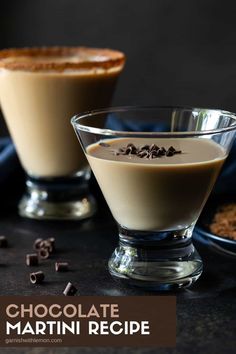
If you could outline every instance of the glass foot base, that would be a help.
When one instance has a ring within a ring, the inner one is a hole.
[[[137,286],[152,290],[161,291],[166,290],[166,291],[189,287],[200,277],[203,267],[201,258],[191,242],[191,237],[180,235],[172,235],[168,231],[166,237],[160,237],[160,241],[157,234],[156,239],[148,242],[143,241],[135,244],[134,239],[124,240],[124,235],[120,235],[121,240],[119,247],[116,248],[109,262],[109,269],[110,273],[115,279],[120,281],[127,285]]]
[[[84,197],[83,199],[71,202],[57,203],[43,201],[37,200],[33,200],[25,196],[21,199],[19,206],[19,213],[22,217],[26,217],[36,219],[62,219],[81,220],[90,217],[94,214],[96,209],[95,204],[95,199],[91,196]]]
[[[63,183],[63,181],[56,181],[46,184],[41,184],[29,179],[26,181],[27,189],[26,193],[22,198],[18,206],[19,214],[23,217],[38,219],[56,219],[81,220],[92,216],[96,210],[96,202],[92,195],[82,186],[83,188],[78,184],[74,183],[68,184]]]

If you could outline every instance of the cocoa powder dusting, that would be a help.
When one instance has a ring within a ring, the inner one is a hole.
[[[219,208],[214,216],[213,220],[209,227],[210,227],[211,232],[219,236],[226,237],[231,239],[236,240],[236,203],[232,203],[221,206],[220,208]]]

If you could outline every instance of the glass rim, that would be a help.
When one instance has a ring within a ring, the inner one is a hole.
[[[229,111],[224,110],[217,108],[205,108],[186,106],[170,106],[164,105],[156,106],[134,105],[132,106],[121,106],[99,109],[92,110],[84,112],[74,115],[71,119],[71,124],[79,130],[90,133],[108,136],[119,136],[124,137],[128,136],[139,137],[143,137],[147,136],[154,137],[167,137],[165,136],[173,137],[177,136],[182,137],[201,136],[215,134],[219,134],[230,131],[236,130],[236,114]],[[86,117],[90,117],[98,115],[111,113],[124,112],[139,110],[148,111],[162,109],[164,110],[171,109],[198,111],[213,111],[222,113],[222,114],[235,120],[233,124],[228,127],[221,128],[208,130],[184,131],[163,131],[159,132],[137,131],[122,131],[103,128],[92,127],[92,126],[80,124],[79,121]]]
[[[107,72],[115,70],[116,71],[121,71],[125,64],[126,58],[124,53],[116,49],[74,46],[32,46],[34,47],[12,48],[4,49],[0,50],[0,68],[8,71],[12,71],[41,72],[58,72],[60,73],[69,70],[75,71],[101,69]],[[98,55],[104,56],[105,60],[97,60]],[[32,60],[16,60],[19,58],[29,58]],[[74,62],[67,59],[69,57],[76,59]],[[55,60],[55,57],[60,57],[60,61]],[[34,61],[35,58],[41,58],[41,60]],[[46,61],[42,58],[47,58],[47,61]]]

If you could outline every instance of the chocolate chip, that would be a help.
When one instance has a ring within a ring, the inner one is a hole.
[[[122,154],[123,155],[128,155],[132,154],[137,155],[139,151],[135,146],[134,144],[130,143],[126,146],[127,147],[121,148],[119,149],[117,153],[116,151],[116,155]]]
[[[174,152],[170,150],[169,149],[166,153],[166,157],[167,155],[169,157],[174,155]]]
[[[155,143],[154,145],[154,143],[150,145],[146,144],[140,147],[141,148],[137,147],[132,143],[128,143],[126,147],[119,148],[118,150],[114,150],[115,155],[136,155],[137,157],[144,158],[149,158],[151,159],[160,157],[165,156],[169,157],[174,155],[175,154],[180,153],[183,151],[178,151],[172,146],[170,146],[167,151],[164,147],[159,148]]]
[[[67,262],[56,262],[55,264],[55,268],[56,272],[64,272],[69,270],[69,263]]]
[[[136,155],[141,158],[145,158],[148,157],[149,154],[148,151],[145,150],[141,151]]]
[[[38,284],[42,283],[45,277],[43,272],[41,271],[37,271],[39,272],[30,273],[30,279],[31,283],[36,284]]]
[[[125,152],[127,154],[136,154],[137,152],[137,148],[132,144],[128,144]]]
[[[150,152],[149,158],[156,158],[160,156],[159,153],[159,151],[156,151],[154,150]]]
[[[135,147],[131,147],[132,151],[131,149],[131,154],[136,154],[137,152],[137,148]]]
[[[42,259],[48,259],[50,255],[49,250],[46,248],[43,248],[39,249],[39,257]]]
[[[141,145],[140,150],[149,150],[149,145],[148,146],[147,144],[142,146]]]
[[[6,236],[2,235],[0,237],[0,248],[6,248],[8,246],[8,242]]]
[[[37,238],[34,242],[34,249],[37,250],[40,248],[40,243],[44,240],[41,238]]]
[[[105,147],[110,147],[110,145],[106,143],[100,142],[102,143],[99,143],[100,146]]]
[[[132,147],[127,147],[125,153],[127,155],[132,153]]]
[[[69,282],[63,292],[64,295],[67,296],[74,296],[76,294],[77,290],[75,286],[70,282]]]
[[[150,147],[150,151],[160,150],[159,149],[159,148],[156,144],[152,144]]]
[[[163,147],[162,146],[159,150],[160,155],[165,155],[166,153],[166,149]]]
[[[29,266],[33,266],[38,265],[38,256],[35,252],[34,254],[27,254],[26,257],[26,265]]]

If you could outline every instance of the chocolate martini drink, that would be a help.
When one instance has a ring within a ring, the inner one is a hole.
[[[212,141],[204,139],[149,139],[149,145],[146,139],[126,139],[119,139],[107,140],[105,145],[97,143],[87,147],[87,158],[101,188],[114,217],[120,225],[127,229],[143,231],[161,230],[166,231],[182,229],[186,228],[194,222],[195,223],[212,188],[226,156],[224,150]],[[131,208],[127,202],[133,204]]]
[[[89,173],[87,162],[70,125],[70,117],[75,113],[106,106],[110,103],[117,79],[124,65],[124,55],[120,52],[107,49],[77,48],[55,48],[12,49],[0,51],[0,101],[2,110],[22,164],[28,176],[27,183],[27,193],[23,198],[19,208],[21,215],[38,218],[83,218],[92,214],[94,209],[93,199],[86,190]]]
[[[221,110],[168,108],[120,108],[113,111],[94,112],[93,116],[83,115],[73,118],[72,123],[81,142],[90,165],[119,228],[120,243],[109,262],[110,273],[117,278],[131,284],[162,290],[190,286],[202,273],[202,261],[192,243],[192,231],[228,154],[235,133],[236,125],[235,115]],[[96,116],[96,122],[104,123],[104,129],[91,125]],[[121,126],[121,131],[112,130],[112,126]],[[150,130],[142,131],[144,123]],[[132,127],[133,132],[126,128]]]

